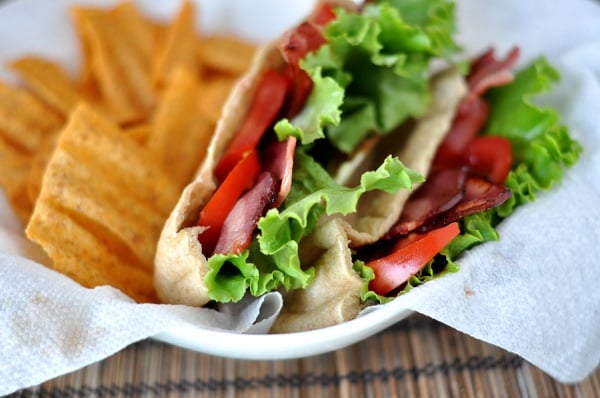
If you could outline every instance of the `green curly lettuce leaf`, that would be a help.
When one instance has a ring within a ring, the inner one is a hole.
[[[366,5],[360,13],[353,13],[340,9],[336,10],[336,19],[326,26],[324,35],[328,42],[301,61],[301,65],[313,79],[315,94],[310,96],[305,110],[291,121],[283,120],[276,128],[280,139],[287,135],[302,137],[302,143],[307,143],[323,134],[322,126],[330,142],[339,150],[346,153],[351,153],[365,137],[373,133],[387,134],[409,118],[421,115],[426,109],[430,99],[428,83],[430,62],[435,58],[449,58],[459,47],[451,40],[454,29],[453,4],[446,0],[412,2],[411,6],[403,8],[387,2]],[[326,114],[333,115],[333,106],[338,105],[343,117],[323,119],[323,109],[313,110],[312,106],[323,102],[327,96],[331,97]],[[339,102],[340,98],[338,90],[342,90],[343,102]],[[322,89],[324,82],[329,86],[328,90]]]
[[[564,170],[576,162],[582,150],[581,144],[571,137],[567,127],[560,123],[560,116],[555,109],[536,105],[533,101],[534,96],[550,91],[552,85],[559,80],[560,76],[557,70],[550,65],[545,58],[539,57],[526,68],[516,74],[513,82],[509,85],[493,89],[486,97],[490,105],[490,113],[484,134],[492,134],[506,137],[511,143],[513,154],[513,166],[504,184],[512,191],[512,197],[495,211],[499,219],[509,216],[516,207],[534,200],[537,192],[551,188],[562,180]]]
[[[341,118],[341,107],[344,97],[344,90],[335,80],[329,77],[323,77],[321,74],[321,68],[317,67],[312,70],[309,73],[313,82],[313,87],[309,96],[304,106],[298,115],[291,120],[285,119],[278,121],[274,127],[275,132],[280,140],[282,140],[289,136],[293,136],[299,139],[300,143],[306,145],[325,137],[324,127],[339,125]]]

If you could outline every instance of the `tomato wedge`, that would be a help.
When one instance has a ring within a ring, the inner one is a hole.
[[[460,233],[458,223],[454,222],[443,227],[423,234],[414,234],[398,241],[392,250],[392,253],[382,258],[371,261],[367,265],[372,268],[375,274],[375,278],[369,283],[369,289],[380,295],[384,295],[399,287],[422,268],[454,238]]]
[[[282,109],[290,86],[290,81],[286,76],[273,70],[268,70],[263,77],[259,85],[243,125],[235,137],[216,167],[215,172],[216,177],[221,181],[225,179],[227,175],[235,166],[246,152],[255,148],[263,135],[274,122]]]
[[[483,136],[476,138],[470,142],[464,155],[464,163],[476,174],[487,179],[492,182],[498,184],[503,184],[512,166],[512,157],[511,146],[509,140],[503,137],[495,136]]]
[[[223,224],[227,216],[231,211],[238,199],[242,194],[254,181],[260,170],[260,165],[256,149],[245,153],[214,193],[200,213],[197,225],[209,228],[201,233],[198,238],[203,247],[203,252],[208,255],[212,254],[218,241]]]

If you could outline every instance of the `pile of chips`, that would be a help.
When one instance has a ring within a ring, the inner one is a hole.
[[[60,66],[32,55],[8,63],[21,82],[13,86],[0,82],[0,184],[4,189],[15,212],[24,223],[27,237],[41,246],[53,262],[49,265],[87,287],[109,284],[118,288],[138,302],[157,302],[153,281],[153,259],[160,231],[184,186],[190,181],[203,158],[223,103],[235,81],[249,66],[255,49],[251,44],[226,36],[200,36],[196,26],[196,10],[190,2],[184,2],[173,20],[166,25],[150,20],[129,1],[107,9],[78,6],[70,10],[83,54],[82,69],[78,77],[71,77]]]

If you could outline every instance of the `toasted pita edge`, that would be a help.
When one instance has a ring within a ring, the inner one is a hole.
[[[198,240],[198,235],[203,228],[195,226],[201,207],[206,203],[218,185],[213,177],[213,171],[218,161],[241,126],[247,113],[262,75],[269,68],[281,68],[284,62],[277,49],[277,42],[272,42],[258,50],[249,71],[237,81],[224,105],[222,115],[218,122],[208,147],[205,159],[196,173],[193,181],[187,185],[165,224],[158,242],[155,260],[155,284],[160,300],[166,303],[202,306],[210,301],[203,279],[207,271],[207,258],[202,252],[202,247]]]

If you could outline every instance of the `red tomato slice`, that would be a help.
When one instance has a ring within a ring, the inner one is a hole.
[[[399,287],[422,268],[454,238],[460,233],[458,223],[454,222],[443,227],[423,234],[414,234],[398,241],[394,247],[392,253],[385,257],[367,263],[368,266],[372,268],[375,274],[375,278],[369,283],[369,289],[380,295],[384,295]]]
[[[223,181],[227,175],[235,166],[246,152],[255,148],[263,135],[274,122],[283,107],[290,84],[289,80],[284,75],[272,70],[268,70],[263,77],[260,83],[243,125],[229,146],[226,152],[219,162],[215,169],[215,174],[220,181]]]
[[[474,173],[486,178],[490,181],[497,184],[503,184],[512,166],[512,157],[511,146],[509,140],[503,137],[495,136],[483,136],[478,137],[471,141],[464,155],[464,162]]]
[[[236,165],[226,177],[201,211],[196,225],[210,227],[199,235],[199,240],[203,247],[203,252],[207,255],[212,254],[219,238],[222,227],[227,216],[231,211],[238,199],[248,186],[253,183],[260,170],[260,164],[258,158],[257,150],[252,150],[245,153]]]

